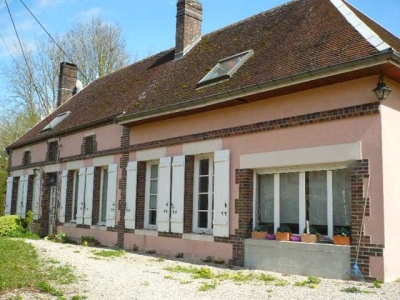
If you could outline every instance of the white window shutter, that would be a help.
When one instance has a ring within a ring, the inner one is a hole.
[[[76,223],[79,224],[83,224],[83,220],[85,204],[85,193],[86,173],[86,168],[81,168],[79,171],[79,182],[78,199],[77,208]]]
[[[229,207],[230,171],[230,150],[222,150],[220,151],[216,151],[214,157],[214,209],[213,232],[214,236],[223,237],[229,237]]]
[[[11,213],[12,200],[13,184],[13,177],[8,177],[7,182],[6,200],[5,214],[8,215],[12,214]]]
[[[125,222],[125,228],[130,229],[135,229],[135,224],[136,204],[137,182],[137,162],[135,161],[133,162],[129,162],[127,168],[126,191],[126,199]]]
[[[172,187],[171,210],[171,232],[176,233],[183,233],[184,225],[184,204],[185,182],[185,155],[181,156],[177,156],[173,158],[172,171]]]
[[[59,220],[61,223],[65,223],[66,202],[67,194],[68,173],[68,170],[64,170],[62,171],[61,184],[61,199],[60,203]]]
[[[21,218],[25,218],[26,216],[27,199],[28,193],[28,189],[29,175],[25,175],[23,181],[23,195],[22,200],[23,202],[21,210]]]
[[[106,226],[109,227],[115,227],[116,225],[116,209],[117,191],[118,169],[118,165],[116,164],[111,164],[108,168],[108,176],[107,199],[107,203]]]
[[[33,207],[34,220],[39,220],[40,206],[41,188],[41,176],[40,174],[34,178],[33,197],[33,203],[32,207]]]
[[[84,216],[83,215],[84,221],[84,225],[92,225],[92,217],[93,197],[94,177],[94,167],[88,167],[86,170],[86,176],[85,195]]]
[[[157,211],[157,230],[160,232],[169,232],[170,226],[169,227],[170,216],[171,182],[171,157],[165,157],[160,159],[158,177],[158,188]]]
[[[21,217],[22,217],[22,213],[23,197],[24,180],[24,176],[20,176],[19,179],[18,186],[17,203],[16,214]]]

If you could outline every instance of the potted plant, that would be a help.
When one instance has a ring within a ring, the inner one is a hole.
[[[266,226],[262,224],[258,224],[260,225],[255,226],[254,231],[252,233],[252,238],[255,239],[264,239],[266,238],[267,230]]]
[[[309,225],[309,221],[307,221],[307,226],[304,230],[304,234],[301,235],[301,242],[310,243],[318,243],[318,234],[317,230]]]
[[[292,235],[291,229],[286,225],[283,225],[277,228],[276,239],[279,241],[290,241],[290,239]]]
[[[334,244],[337,245],[350,245],[351,243],[350,236],[351,238],[351,228],[349,227],[342,227],[335,230],[334,240]]]

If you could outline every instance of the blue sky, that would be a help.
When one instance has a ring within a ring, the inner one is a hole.
[[[120,25],[127,43],[128,50],[132,53],[137,53],[140,59],[151,53],[156,53],[174,46],[175,34],[176,0],[63,0],[24,0],[28,7],[32,9],[38,18],[53,35],[62,34],[70,29],[74,22],[88,20],[92,17],[100,15],[108,22],[116,23]],[[289,1],[285,0],[202,0],[204,7],[203,33],[207,33],[241,20]],[[366,14],[398,36],[400,36],[400,0],[348,0],[348,2]],[[17,27],[25,41],[33,47],[35,38],[40,38],[44,33],[24,8],[19,0],[8,0],[15,19]],[[10,48],[16,42],[10,21],[5,7],[4,0],[0,0],[0,31]],[[0,43],[0,64],[9,63],[10,57],[1,40]],[[0,73],[0,98],[6,94],[6,86]]]

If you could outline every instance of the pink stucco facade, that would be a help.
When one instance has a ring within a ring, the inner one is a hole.
[[[201,142],[199,147],[191,147],[186,144],[129,152],[129,161],[147,161],[167,156],[176,156],[184,154],[196,155],[223,149],[230,149],[230,234],[234,234],[239,225],[238,216],[235,212],[235,201],[239,196],[239,187],[235,182],[235,171],[240,168],[241,157],[250,154],[357,143],[361,143],[362,159],[369,159],[371,178],[370,196],[371,200],[371,214],[366,219],[366,235],[371,236],[371,244],[385,244],[384,257],[373,257],[370,261],[371,277],[393,280],[400,277],[400,263],[397,263],[397,255],[400,244],[400,235],[396,234],[398,214],[400,207],[398,197],[400,190],[397,173],[400,168],[400,139],[398,131],[400,116],[400,85],[396,82],[387,80],[394,94],[381,107],[381,114],[377,114],[309,125],[242,135]],[[237,126],[357,105],[375,102],[377,97],[370,91],[376,84],[376,76],[372,76],[288,95],[203,113],[131,127],[129,144],[133,145]],[[166,255],[173,255],[179,252],[185,253],[185,257],[203,258],[209,255],[226,260],[232,259],[233,253],[232,244],[169,238],[125,233],[124,238],[124,246],[128,249],[132,249],[134,245],[144,249],[155,250]],[[83,137],[95,133],[99,151],[121,147],[122,126],[114,124],[61,137],[61,157],[80,156]],[[114,246],[117,242],[117,233],[93,229],[82,229],[64,226],[58,229],[77,238],[83,235],[94,236],[105,245]],[[122,154],[105,157],[83,159],[80,164],[87,167],[118,163],[118,179],[122,178],[123,170],[119,167]],[[32,163],[45,160],[46,142],[30,146],[32,153]],[[13,150],[12,166],[20,165],[24,149]],[[62,163],[60,170],[69,169],[68,163]],[[120,221],[120,211],[116,212],[116,222]],[[118,188],[117,203],[121,196],[122,190]]]

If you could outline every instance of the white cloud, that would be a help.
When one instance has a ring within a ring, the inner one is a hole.
[[[87,22],[96,17],[98,17],[103,14],[103,9],[100,7],[93,7],[89,9],[79,12],[75,15],[73,19],[78,21],[81,22]]]
[[[67,0],[37,0],[37,4],[41,7],[44,8],[53,7],[61,4]]]

